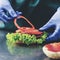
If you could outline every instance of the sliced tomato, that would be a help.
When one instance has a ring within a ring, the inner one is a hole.
[[[18,29],[17,33],[18,32],[30,34],[39,35],[43,33],[44,32],[40,32],[39,30],[31,28],[28,28],[24,27],[26,28],[23,27],[19,29]]]
[[[47,49],[50,51],[56,52],[60,52],[60,42],[58,43],[51,43],[46,45]]]

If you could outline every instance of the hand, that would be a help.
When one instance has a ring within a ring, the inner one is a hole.
[[[9,0],[0,0],[0,20],[4,21],[5,22],[6,22],[11,19],[19,15],[20,14],[22,13],[17,11],[17,12],[14,11],[10,4]],[[10,14],[9,15],[8,17],[6,13]]]
[[[52,41],[57,40],[60,38],[60,7],[59,7],[56,12],[52,17],[47,23],[48,24],[46,24],[42,27],[38,30],[40,30],[45,31],[51,27],[55,28],[54,32],[50,35],[48,36],[46,40],[48,41]]]

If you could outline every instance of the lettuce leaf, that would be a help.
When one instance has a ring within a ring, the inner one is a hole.
[[[8,43],[7,44],[8,44],[11,43],[9,44],[14,44],[18,42],[21,42],[27,45],[35,43],[38,44],[42,44],[46,39],[48,34],[45,32],[39,37],[41,38],[36,38],[36,36],[34,35],[27,34],[15,33],[8,33],[6,36]]]

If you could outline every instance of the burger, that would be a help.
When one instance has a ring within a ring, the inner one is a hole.
[[[28,45],[33,44],[42,44],[45,40],[47,37],[47,33],[46,32],[42,32],[36,29],[35,28],[28,20],[29,19],[27,19],[23,16],[19,16],[18,18],[22,18],[26,20],[31,26],[32,27],[21,27],[17,24],[16,20],[17,22],[17,18],[15,18],[14,21],[15,26],[18,28],[15,33],[8,33],[6,36],[6,37],[9,43],[10,42],[16,44],[24,44]]]

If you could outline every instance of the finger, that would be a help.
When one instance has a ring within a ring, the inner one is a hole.
[[[0,16],[6,19],[11,19],[11,17],[9,17],[3,12],[1,12],[2,15]]]
[[[42,27],[38,30],[46,30],[50,28],[52,25],[53,27],[53,23],[51,21],[47,21],[49,22],[47,23]]]
[[[0,11],[0,21],[2,21],[6,22],[6,21],[3,17],[2,19],[3,13],[2,15],[3,10],[1,8]]]
[[[0,13],[3,12],[3,11],[0,7]]]
[[[0,17],[0,20],[4,22],[7,22],[7,20],[3,19],[5,18]]]
[[[8,6],[3,8],[6,9],[10,15],[10,16],[14,18],[15,17],[18,15],[16,13],[11,6]]]
[[[23,12],[16,11],[17,16],[18,15],[21,15],[22,13]]]
[[[59,29],[60,31],[59,27],[56,27],[56,29],[53,34],[52,34],[46,39],[49,41],[57,40],[59,37]]]
[[[6,21],[11,19],[11,18],[7,16],[4,12],[3,10],[1,13],[0,11],[0,20],[1,18],[4,22],[8,22]]]

